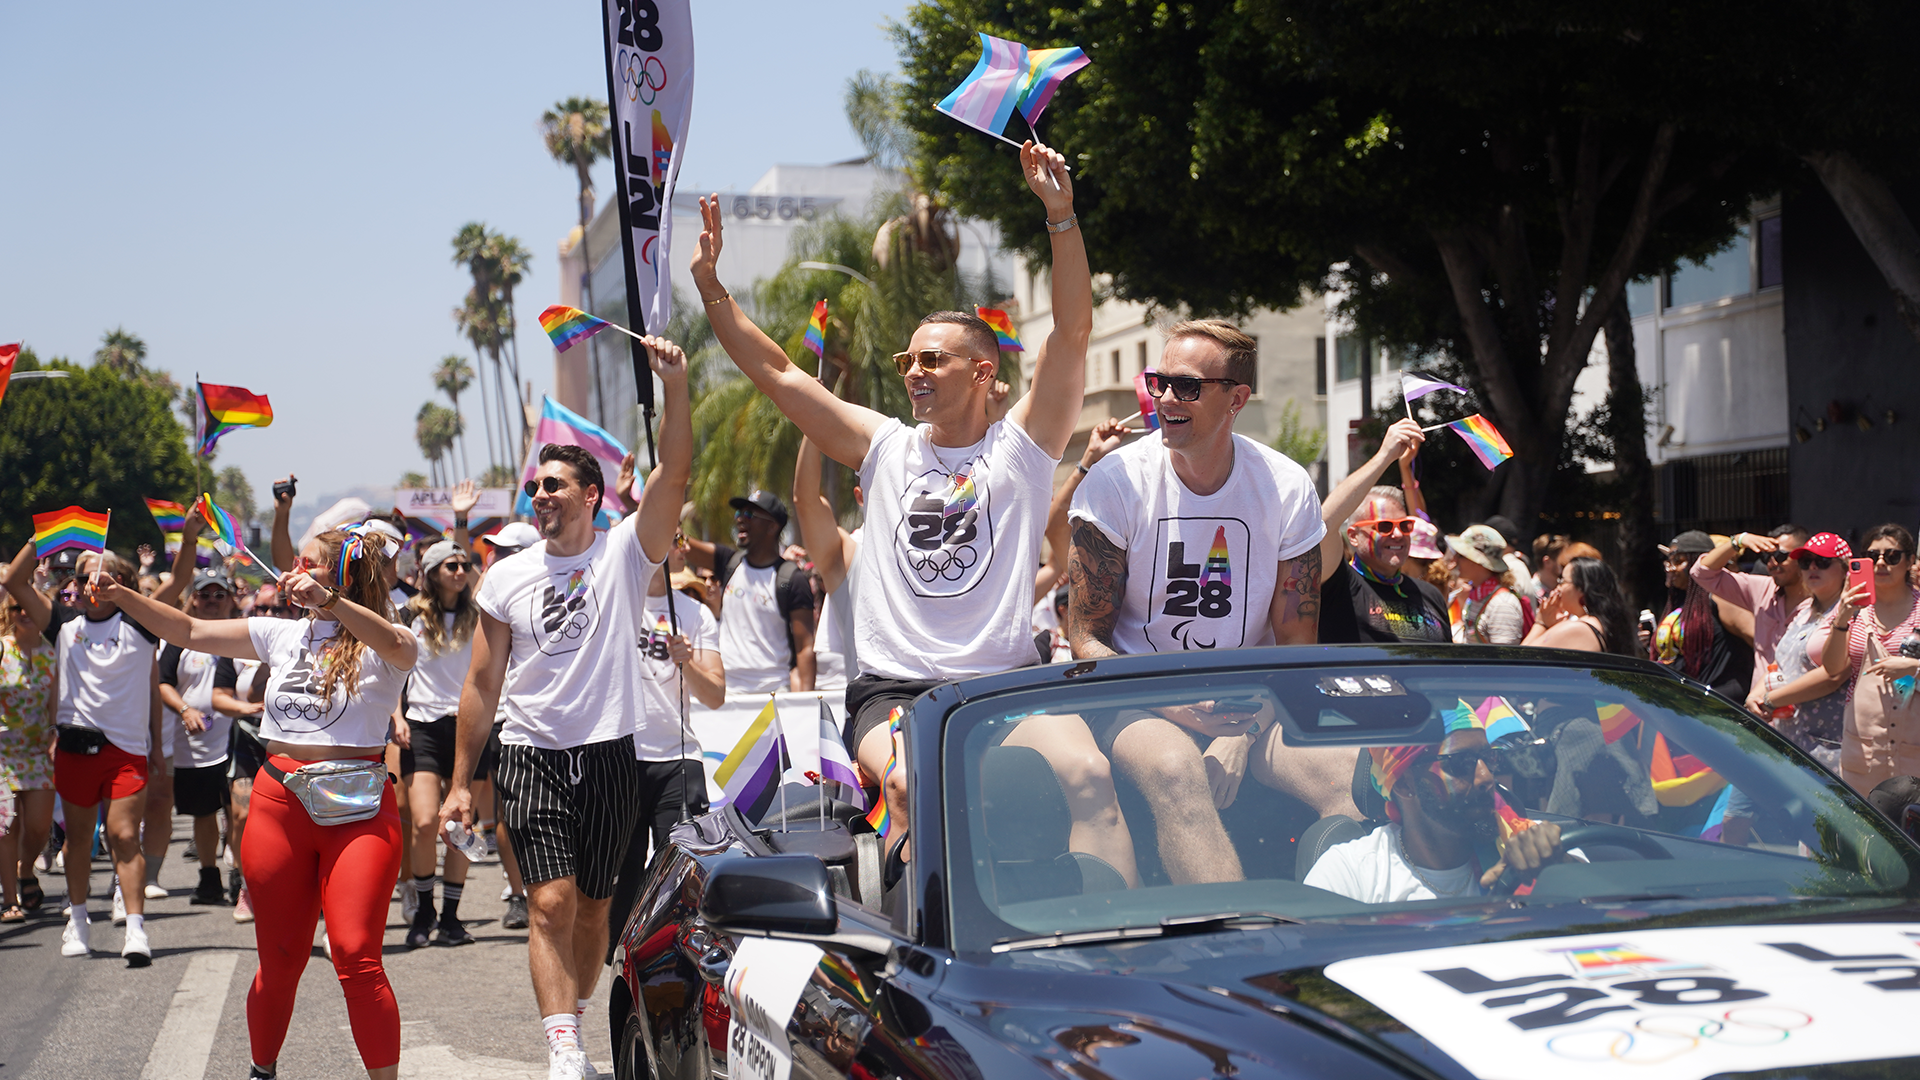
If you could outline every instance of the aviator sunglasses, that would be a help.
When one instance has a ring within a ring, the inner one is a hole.
[[[1144,386],[1148,395],[1156,400],[1170,387],[1176,400],[1189,403],[1198,400],[1203,386],[1210,383],[1231,386],[1241,385],[1237,380],[1218,378],[1203,378],[1188,376],[1169,375],[1155,371],[1142,372]]]
[[[927,348],[893,354],[892,359],[898,373],[902,376],[906,376],[917,362],[923,371],[930,372],[938,370],[948,358],[964,361],[972,360],[973,358],[935,348]]]

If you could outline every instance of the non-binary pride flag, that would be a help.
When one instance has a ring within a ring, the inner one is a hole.
[[[995,331],[999,352],[1020,352],[1024,350],[1010,317],[1005,311],[978,306],[975,313]]]
[[[1133,380],[1141,418],[1147,431],[1158,430],[1161,425],[1157,412],[1156,399],[1147,391],[1145,372],[1136,373]]]
[[[840,785],[839,799],[862,809],[866,809],[866,800],[855,769],[842,738],[840,728],[822,697],[819,702],[818,770],[822,783],[832,782]]]
[[[1027,86],[1029,77],[1029,51],[1023,44],[979,33],[983,51],[972,72],[951,92],[935,106],[936,110],[979,130],[1004,139],[1002,132]]]
[[[0,401],[3,401],[6,389],[19,355],[21,347],[19,343],[0,345]]]
[[[564,352],[573,345],[608,328],[612,325],[575,307],[557,304],[548,307],[539,315],[539,322],[543,330],[550,338],[556,350]]]
[[[787,751],[773,700],[771,697],[715,772],[714,778],[723,790],[722,804],[733,804],[749,822],[757,823],[770,807],[779,787]]]
[[[1076,46],[1060,48],[1031,50],[1028,55],[1028,72],[1025,84],[1018,98],[1017,107],[1031,127],[1047,107],[1058,88],[1072,75],[1090,63],[1083,50]]]
[[[110,513],[94,513],[76,505],[46,513],[32,515],[36,557],[43,558],[69,548],[98,553],[104,551]]]
[[[1513,453],[1500,432],[1481,414],[1477,413],[1461,420],[1452,422],[1446,425],[1460,435],[1484,466],[1490,470],[1512,457]]]
[[[210,455],[218,439],[228,432],[244,427],[263,427],[271,425],[273,414],[268,398],[239,387],[197,382],[196,423],[197,455]]]
[[[1447,390],[1465,393],[1466,389],[1457,385],[1415,373],[1402,372],[1403,398],[1410,402],[1432,392]]]
[[[816,302],[806,329],[803,343],[817,358],[824,359],[824,337],[826,330],[828,302],[823,298]]]

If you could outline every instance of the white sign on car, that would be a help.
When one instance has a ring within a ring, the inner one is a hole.
[[[800,942],[755,938],[743,939],[732,958],[723,984],[730,1009],[727,1058],[729,1080],[787,1080],[793,1065],[786,1029],[805,986],[824,954],[820,948]]]

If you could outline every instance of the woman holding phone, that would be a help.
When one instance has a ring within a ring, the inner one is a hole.
[[[304,546],[280,584],[280,594],[309,612],[307,619],[202,620],[146,599],[129,587],[102,579],[98,602],[116,604],[172,645],[238,660],[263,660],[271,669],[259,728],[268,756],[255,778],[243,848],[248,888],[255,900],[259,966],[246,999],[254,1078],[272,1078],[291,1018],[297,986],[311,952],[316,919],[325,913],[332,961],[345,994],[350,1028],[371,1080],[396,1078],[401,1036],[398,1007],[382,963],[382,941],[389,902],[400,868],[400,821],[394,793],[382,763],[389,722],[419,651],[414,633],[391,622],[388,551],[382,534],[363,524],[324,532]]]
[[[1821,661],[1828,676],[1849,679],[1839,761],[1841,778],[1863,796],[1891,776],[1920,774],[1920,738],[1913,733],[1915,676],[1920,672],[1920,603],[1910,582],[1915,546],[1913,534],[1898,524],[1882,524],[1866,531],[1864,558],[1871,563],[1871,588],[1852,579],[1841,596]]]

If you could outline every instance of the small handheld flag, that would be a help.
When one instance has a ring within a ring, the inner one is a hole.
[[[44,558],[63,550],[70,549],[97,553],[104,552],[111,512],[95,513],[75,505],[59,510],[32,516],[36,557]]]
[[[807,326],[803,343],[817,358],[824,359],[824,337],[826,330],[828,302],[823,298],[816,302]]]
[[[274,416],[268,398],[239,387],[197,382],[196,421],[197,454],[204,457],[211,454],[218,439],[225,434],[242,427],[269,427]]]
[[[4,401],[4,396],[20,351],[20,343],[0,345],[0,401]]]
[[[1000,352],[1020,352],[1024,350],[1010,317],[1005,311],[977,306],[976,312],[995,332]]]
[[[1161,425],[1157,413],[1156,400],[1148,391],[1146,387],[1145,372],[1135,374],[1133,382],[1139,406],[1139,414],[1147,430],[1158,430]]]
[[[1062,48],[1031,50],[1028,55],[1028,74],[1017,101],[1017,107],[1031,128],[1047,107],[1058,88],[1072,75],[1090,63],[1083,50],[1075,45]]]
[[[557,350],[564,351],[576,343],[608,328],[612,325],[579,309],[563,305],[553,305],[544,310],[539,317],[539,322]]]
[[[1466,389],[1457,385],[1414,373],[1403,372],[1401,377],[1403,386],[1403,397],[1409,402],[1432,392],[1447,390],[1465,393]]]
[[[175,502],[145,497],[144,501],[159,528],[163,534],[172,534],[176,536],[183,531],[187,512],[185,507]]]
[[[227,512],[217,506],[209,494],[203,494],[193,507],[215,532],[214,545],[224,555],[230,555],[244,547],[239,535],[237,523]]]
[[[1604,743],[1615,743],[1629,733],[1642,722],[1640,718],[1624,705],[1618,704],[1601,705],[1597,710],[1597,718],[1601,728]]]
[[[819,703],[819,716],[818,755],[819,759],[818,782],[831,782],[840,785],[840,799],[862,809],[866,808],[864,793],[859,783],[858,776],[843,741],[839,726],[822,697]]]
[[[1490,470],[1512,457],[1513,453],[1501,433],[1481,414],[1477,413],[1466,418],[1446,425],[1460,435],[1486,468]]]
[[[1514,810],[1496,789],[1493,796],[1501,839],[1510,840],[1513,836],[1531,829],[1535,823]]]
[[[723,803],[731,803],[751,822],[758,823],[768,810],[779,787],[786,749],[773,700],[771,697],[715,772],[714,779],[723,790]]]
[[[1002,134],[1027,83],[1029,76],[1029,52],[1023,44],[980,33],[982,54],[971,73],[948,95],[935,105],[935,109],[967,125],[1011,144],[1018,145]]]

